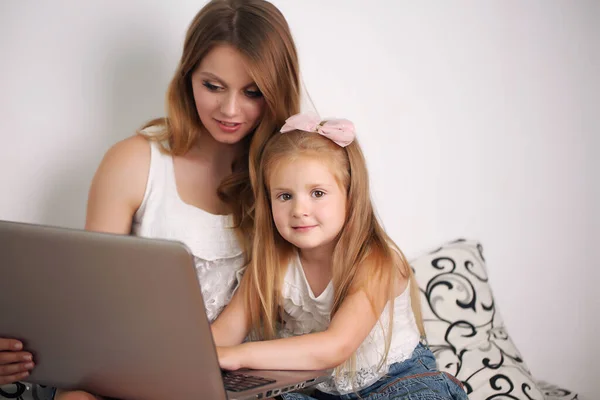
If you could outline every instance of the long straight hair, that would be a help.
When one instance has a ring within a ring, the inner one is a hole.
[[[258,176],[256,189],[255,231],[253,246],[253,257],[244,275],[241,288],[250,320],[252,338],[267,340],[277,337],[277,325],[281,317],[282,307],[281,289],[285,272],[294,248],[278,232],[273,220],[270,198],[269,179],[274,170],[286,162],[290,162],[300,157],[313,157],[327,163],[338,183],[347,192],[347,206],[345,224],[339,235],[333,254],[332,267],[334,298],[331,317],[335,315],[346,298],[356,288],[365,287],[371,283],[382,284],[389,302],[390,319],[386,337],[385,352],[380,367],[384,362],[390,347],[393,315],[393,302],[397,294],[395,285],[400,275],[409,279],[411,289],[410,298],[418,329],[424,336],[418,289],[411,269],[402,252],[386,233],[376,217],[370,196],[368,176],[365,160],[357,140],[343,148],[321,135],[300,131],[292,131],[272,138],[265,147],[260,165],[262,173]],[[356,282],[360,272],[368,277],[365,282]],[[375,301],[370,299],[371,303],[375,310]],[[349,362],[354,364],[354,355]]]
[[[141,130],[154,125],[165,128],[158,134],[149,138],[169,144],[163,150],[175,156],[182,155],[189,151],[204,128],[197,112],[192,89],[191,76],[202,60],[216,45],[228,44],[234,47],[245,57],[249,74],[263,95],[266,103],[265,110],[256,129],[243,139],[243,150],[232,166],[233,173],[223,181],[218,189],[218,196],[231,207],[237,235],[249,258],[250,255],[253,227],[254,196],[251,183],[261,153],[266,142],[277,128],[282,125],[287,117],[300,111],[300,94],[299,71],[297,51],[287,22],[279,10],[270,2],[263,0],[212,0],[204,6],[194,18],[186,34],[181,59],[167,92],[166,99],[167,117],[153,120],[144,125]]]

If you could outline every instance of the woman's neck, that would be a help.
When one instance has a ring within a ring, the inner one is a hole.
[[[203,163],[211,166],[215,172],[220,171],[221,174],[228,175],[231,173],[231,168],[234,160],[240,153],[243,145],[242,141],[234,144],[225,144],[216,141],[209,132],[203,131],[198,136],[195,143],[189,151],[189,156]]]

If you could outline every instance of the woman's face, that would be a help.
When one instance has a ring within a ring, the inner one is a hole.
[[[248,73],[243,56],[234,47],[227,45],[218,45],[213,48],[203,59],[192,74],[192,81],[193,93],[197,111],[203,125],[217,142],[228,144],[236,144],[258,125],[265,106],[265,102],[262,94]]]

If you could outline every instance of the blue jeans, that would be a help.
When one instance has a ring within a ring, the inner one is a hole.
[[[392,364],[389,369],[388,374],[370,386],[355,393],[336,396],[321,392],[317,390],[310,396],[299,393],[288,393],[281,395],[284,400],[306,400],[310,399],[325,400],[386,400],[391,399],[430,400],[463,400],[468,398],[460,382],[449,374],[437,370],[436,363],[433,353],[427,348],[420,344],[414,350],[411,358],[399,363]]]

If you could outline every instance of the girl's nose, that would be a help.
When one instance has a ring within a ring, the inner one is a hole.
[[[293,212],[293,216],[297,218],[308,216],[308,208],[304,202],[300,200],[296,200],[294,203]]]

